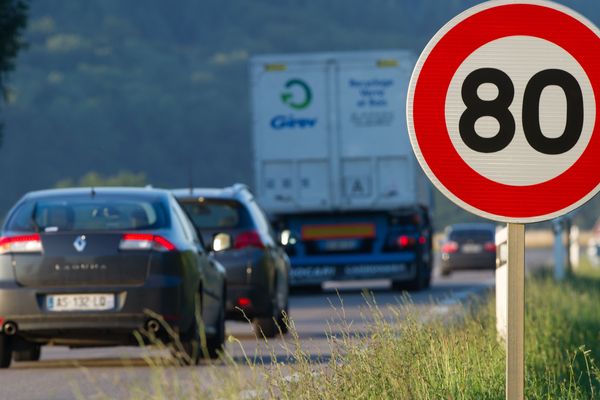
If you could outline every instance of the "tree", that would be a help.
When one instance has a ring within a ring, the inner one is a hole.
[[[27,20],[28,4],[23,0],[0,0],[0,86],[5,102],[9,97],[9,91],[6,84],[8,73],[14,70],[15,66],[15,62],[18,52],[26,45],[22,39],[22,34],[26,26]],[[2,139],[1,124],[0,126],[0,144]]]

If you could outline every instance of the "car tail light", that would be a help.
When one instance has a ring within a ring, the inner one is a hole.
[[[490,252],[494,252],[496,251],[496,247],[495,243],[491,242],[486,242],[484,245],[485,252],[486,251]]]
[[[240,297],[237,301],[237,305],[241,308],[247,308],[251,307],[252,303],[250,299],[246,297]]]
[[[445,243],[444,243],[441,250],[443,254],[444,253],[453,253],[458,251],[458,243],[453,241],[449,241]]]
[[[255,247],[261,249],[265,247],[259,234],[257,231],[252,230],[252,231],[243,232],[237,235],[234,242],[234,249],[240,249],[248,247]]]
[[[145,234],[127,233],[129,234],[124,234],[120,242],[119,249],[122,250],[144,250],[167,251],[175,250],[176,248],[173,244],[162,236],[150,234]]]
[[[403,248],[409,247],[414,245],[416,244],[416,240],[414,237],[405,235],[401,235],[396,239],[396,243],[398,247]]]
[[[13,253],[37,253],[42,252],[43,248],[39,234],[33,234],[29,235],[10,236],[0,237],[0,254]]]
[[[425,244],[426,242],[426,237],[424,236],[420,236],[418,241],[420,245],[421,244]]]

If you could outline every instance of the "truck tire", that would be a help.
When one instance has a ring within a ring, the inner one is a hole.
[[[412,280],[404,282],[405,281],[396,281],[392,282],[392,288],[395,290],[420,291],[426,289],[430,287],[431,277],[431,266],[427,264],[422,264],[417,267],[417,271],[416,275]]]
[[[41,354],[41,347],[42,346],[35,344],[30,347],[24,350],[17,350],[13,351],[13,361],[39,361]]]
[[[10,338],[4,334],[0,334],[0,368],[7,368],[11,365],[13,350]]]
[[[322,291],[322,286],[319,282],[319,284],[299,285],[291,287],[290,290],[293,294],[320,294]]]

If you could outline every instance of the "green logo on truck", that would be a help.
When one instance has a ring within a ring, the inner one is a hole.
[[[286,89],[290,89],[297,85],[302,90],[303,94],[302,96],[295,96],[291,90],[284,91],[281,95],[282,102],[292,108],[297,110],[301,110],[309,106],[312,100],[312,92],[310,88],[307,83],[302,80],[298,79],[291,79],[286,82],[285,87]]]

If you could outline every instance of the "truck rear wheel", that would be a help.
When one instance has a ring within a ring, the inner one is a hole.
[[[405,281],[396,281],[392,282],[392,288],[396,290],[421,291],[430,287],[431,279],[431,266],[427,264],[423,264],[418,266],[416,276],[412,280],[404,282]]]
[[[0,334],[0,368],[8,368],[10,365],[12,360],[13,348],[11,341],[11,339],[4,334]]]
[[[37,344],[32,344],[30,347],[24,350],[15,350],[13,353],[13,357],[14,361],[39,361],[41,354],[41,346]]]
[[[291,293],[296,294],[318,294],[322,292],[322,286],[320,283],[318,284],[300,285],[291,287],[290,289]]]

